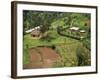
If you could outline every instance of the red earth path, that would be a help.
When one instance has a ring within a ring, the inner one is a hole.
[[[32,48],[29,50],[30,62],[30,63],[23,66],[25,68],[23,69],[28,69],[41,68],[49,68],[53,67],[54,62],[56,62],[59,58],[60,60],[60,57],[58,53],[56,51],[49,47],[35,47],[37,48]]]

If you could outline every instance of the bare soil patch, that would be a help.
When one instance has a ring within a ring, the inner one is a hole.
[[[53,67],[54,62],[56,62],[59,58],[60,60],[60,57],[58,53],[53,49],[49,47],[34,47],[36,48],[32,48],[29,50],[30,62],[30,63],[23,66],[24,69],[28,69],[39,68],[49,68]]]

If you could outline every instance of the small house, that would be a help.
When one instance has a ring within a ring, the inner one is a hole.
[[[31,33],[31,36],[34,37],[40,37],[40,33],[41,35],[40,30],[36,29],[37,30],[33,30]]]
[[[80,33],[85,33],[85,30],[80,30]]]
[[[80,29],[77,27],[72,27],[68,29],[71,31],[78,31]]]
[[[85,36],[86,35],[86,31],[84,30],[80,30],[80,34],[81,36]]]
[[[40,28],[42,27],[40,26],[36,26],[38,27],[35,27],[24,32],[26,33],[32,35],[30,36],[37,38],[35,37],[39,38],[41,34]]]

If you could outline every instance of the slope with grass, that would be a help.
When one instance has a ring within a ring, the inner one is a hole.
[[[77,49],[81,48],[78,46],[82,46],[81,50],[83,47],[84,49],[84,47],[80,41],[78,40],[67,37],[62,36],[58,34],[56,30],[49,30],[48,32],[50,36],[49,37],[45,39],[34,39],[33,36],[32,38],[30,34],[24,35],[24,57],[23,62],[24,60],[24,64],[28,64],[29,62],[29,49],[33,47],[44,46],[50,46],[48,47],[52,46],[50,47],[54,46],[55,47],[55,51],[60,55],[61,59],[54,63],[54,67],[65,67],[74,66],[78,66],[77,50]],[[89,54],[90,56],[88,49],[85,48],[85,49],[87,52],[83,54]],[[48,38],[51,38],[49,40],[48,42]],[[88,57],[89,59],[91,58],[89,57]]]

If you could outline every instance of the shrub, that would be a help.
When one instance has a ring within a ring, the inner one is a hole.
[[[91,60],[90,55],[90,51],[83,46],[81,45],[80,47],[79,45],[76,51],[77,58],[78,64],[78,66],[86,66],[91,64],[91,62],[90,58]]]
[[[29,62],[29,47],[27,43],[24,47],[24,48],[23,52],[24,50],[23,55],[24,55],[23,58],[23,62],[24,64],[28,64]]]

